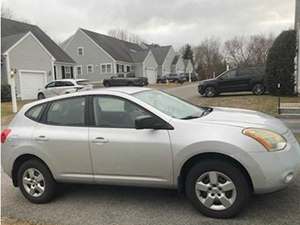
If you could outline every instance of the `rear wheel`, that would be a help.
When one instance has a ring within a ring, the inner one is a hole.
[[[207,87],[206,89],[205,87],[204,96],[209,97],[213,97],[217,96],[217,92],[216,88],[212,87]]]
[[[253,94],[258,95],[263,95],[265,91],[265,86],[263,84],[259,83],[257,84],[255,84],[252,90]]]
[[[45,95],[43,93],[39,93],[38,96],[38,100],[45,99]]]
[[[219,160],[207,160],[195,165],[189,172],[186,179],[186,194],[196,208],[202,213],[207,216],[217,218],[229,218],[234,216],[242,210],[250,197],[251,190],[246,177],[240,170],[240,169],[226,162]]]
[[[110,87],[110,83],[107,81],[106,81],[102,84],[106,87]]]
[[[51,173],[45,164],[38,160],[34,159],[25,162],[21,165],[18,171],[17,177],[18,185],[21,191],[25,198],[34,203],[46,203],[52,200],[53,196],[54,198],[56,183],[53,178]]]

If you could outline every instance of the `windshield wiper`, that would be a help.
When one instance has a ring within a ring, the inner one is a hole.
[[[209,107],[203,107],[204,111],[202,112],[201,117],[206,115],[213,111],[213,108]]]
[[[199,118],[202,116],[193,115],[189,115],[191,116],[187,116],[180,119],[186,120]]]

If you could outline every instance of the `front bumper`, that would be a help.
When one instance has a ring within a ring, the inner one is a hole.
[[[198,85],[198,90],[199,94],[203,95],[205,90],[205,87],[202,85]]]
[[[296,139],[290,130],[284,135],[288,142],[287,146],[284,150],[275,152],[259,152],[251,153],[250,155],[257,164],[256,166],[251,168],[249,172],[252,180],[254,191],[257,194],[273,192],[284,188],[294,181],[296,176],[300,171],[300,147]]]

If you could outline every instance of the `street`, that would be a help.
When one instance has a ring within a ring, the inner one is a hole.
[[[186,199],[178,194],[176,190],[153,189],[147,188],[124,187],[92,185],[64,185],[60,187],[59,194],[55,200],[50,203],[38,205],[30,203],[23,197],[18,188],[14,188],[11,181],[8,176],[1,172],[1,191],[2,202],[1,206],[2,216],[16,218],[40,223],[64,225],[99,224],[138,225],[149,224],[153,225],[158,224],[167,225],[165,224],[180,225],[186,224],[193,225],[200,224],[211,225],[216,224],[227,225],[280,225],[284,224],[289,225],[295,225],[299,224],[300,218],[300,176],[295,182],[286,189],[272,194],[255,196],[251,200],[245,210],[237,217],[233,219],[221,220],[212,219],[205,217],[196,211]],[[196,83],[191,86],[184,86],[174,89],[170,89],[169,92],[184,98],[189,98],[197,94],[195,87]]]

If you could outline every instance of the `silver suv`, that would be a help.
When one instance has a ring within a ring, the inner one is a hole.
[[[299,168],[300,154],[300,147],[292,133],[280,120],[258,112],[240,109],[199,107],[162,92],[146,88],[127,87],[102,89],[74,93],[39,101],[25,105],[1,134],[2,150],[2,165],[4,170],[12,179],[14,185],[19,187],[26,198],[35,203],[44,203],[50,201],[54,196],[57,183],[68,182],[126,185],[169,188],[174,188],[185,194],[199,211],[208,216],[222,218],[234,216],[246,205],[251,193],[263,193],[272,192],[285,187],[293,181]]]

